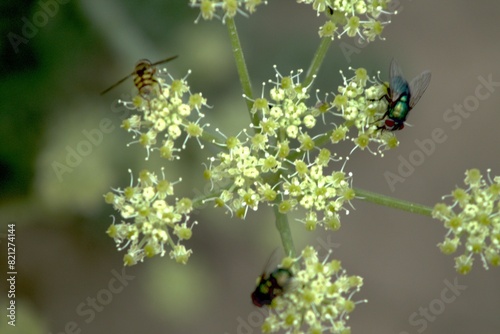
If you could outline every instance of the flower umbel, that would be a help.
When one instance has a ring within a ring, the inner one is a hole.
[[[191,236],[191,229],[195,222],[188,226],[189,214],[193,209],[192,201],[188,198],[176,199],[170,203],[166,200],[173,195],[173,183],[164,179],[158,179],[157,174],[144,170],[140,172],[136,186],[131,185],[124,189],[117,189],[113,192],[109,192],[104,196],[107,203],[112,204],[115,209],[120,212],[122,218],[127,220],[117,224],[113,223],[108,229],[107,234],[113,238],[120,250],[128,248],[127,253],[124,257],[124,264],[129,266],[133,265],[147,257],[151,257],[158,254],[163,257],[169,245],[171,247],[170,257],[183,264],[187,263],[191,250],[186,250],[185,245],[179,244],[183,240],[188,240]],[[175,235],[177,242],[172,241]]]
[[[149,156],[150,150],[158,150],[161,156],[169,160],[177,159],[176,153],[182,149],[189,138],[196,138],[201,147],[199,140],[203,133],[203,126],[198,125],[204,114],[200,111],[202,107],[207,106],[206,100],[201,93],[191,94],[186,78],[176,79],[169,75],[163,78],[166,70],[159,70],[157,79],[161,89],[149,97],[145,97],[140,94],[134,97],[132,101],[118,101],[128,109],[136,112],[122,122],[122,127],[129,132],[133,133],[136,140],[131,143],[138,143],[145,147]],[[184,133],[185,139],[181,146],[177,141]],[[163,141],[159,144],[159,139]]]
[[[338,214],[342,211],[348,212],[344,205],[354,198],[352,187],[352,174],[343,172],[343,166],[340,171],[332,171],[332,165],[342,159],[316,143],[316,138],[323,135],[325,143],[328,139],[328,134],[311,135],[318,123],[317,119],[325,115],[315,105],[311,107],[307,105],[307,88],[302,85],[299,78],[302,71],[291,72],[289,76],[282,76],[275,67],[276,79],[269,82],[274,86],[269,90],[270,100],[263,96],[253,101],[252,113],[258,115],[259,121],[251,136],[246,130],[235,137],[226,137],[225,143],[217,143],[226,149],[210,159],[210,166],[205,174],[211,181],[229,185],[220,195],[204,200],[214,202],[216,206],[224,207],[240,218],[245,218],[249,209],[256,211],[261,203],[273,206],[278,205],[279,212],[283,214],[301,208],[306,210],[305,218],[301,220],[309,231],[319,226],[336,230],[340,226]]]
[[[336,124],[336,129],[332,132],[331,139],[332,143],[337,143],[348,138],[348,133],[352,130],[356,130],[357,133],[353,134],[351,139],[355,145],[355,148],[366,149],[373,154],[380,153],[383,157],[383,151],[397,147],[399,144],[394,132],[385,131],[379,131],[376,124],[387,109],[387,102],[380,100],[381,96],[387,95],[387,86],[368,76],[366,69],[362,68],[353,69],[349,68],[354,72],[354,76],[348,78],[341,72],[343,79],[343,85],[338,87],[338,91],[330,105],[338,111],[333,114],[340,116],[344,119],[344,123],[340,124]],[[372,151],[369,146],[373,142],[378,144],[376,152]]]
[[[210,20],[214,18],[220,18],[218,12],[222,12],[222,22],[224,23],[226,18],[233,18],[238,13],[244,16],[247,16],[256,11],[256,6],[263,4],[267,4],[267,1],[263,0],[190,0],[190,7],[197,7],[200,9],[200,13],[194,23],[198,23],[199,19]]]
[[[346,323],[349,318],[350,313],[354,310],[357,303],[367,301],[353,301],[352,298],[355,293],[360,291],[364,280],[358,276],[348,276],[338,260],[327,261],[328,257],[320,262],[317,252],[310,246],[304,249],[298,259],[284,258],[283,264],[292,270],[296,268],[293,272],[293,279],[288,285],[285,293],[273,299],[270,309],[270,313],[262,325],[262,332],[267,333],[273,333],[282,329],[289,333],[301,333],[301,328],[306,328],[306,333],[320,333],[324,332],[335,333],[350,333],[350,328]]]
[[[361,1],[323,0],[297,0],[298,3],[312,4],[313,9],[319,14],[324,12],[329,19],[319,30],[320,37],[340,38],[345,34],[350,37],[358,37],[369,42],[374,41],[377,37],[381,39],[381,35],[385,24],[391,23],[383,17],[396,14],[398,11],[390,12],[389,7],[391,0],[367,0]]]
[[[443,199],[452,197],[453,201],[451,205],[440,203],[436,204],[433,211],[433,217],[442,221],[448,230],[444,241],[438,245],[442,252],[446,254],[451,254],[456,252],[459,246],[464,245],[463,254],[455,258],[455,269],[462,274],[470,273],[473,263],[475,254],[481,258],[484,268],[488,269],[489,265],[500,266],[500,177],[496,176],[491,180],[489,169],[486,181],[478,169],[466,170],[464,183],[469,187],[467,189],[457,188],[451,194],[443,197]]]

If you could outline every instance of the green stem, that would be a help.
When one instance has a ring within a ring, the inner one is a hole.
[[[289,224],[287,215],[279,212],[279,201],[275,201],[276,205],[273,207],[276,220],[276,228],[278,229],[286,256],[296,257],[297,255],[294,244]]]
[[[353,188],[356,194],[356,198],[381,205],[398,209],[422,215],[428,216],[432,216],[433,209],[430,207],[410,202],[387,196],[372,192],[357,188]]]
[[[315,54],[312,62],[309,68],[305,79],[302,86],[306,87],[309,86],[313,79],[313,78],[318,72],[332,42],[332,38],[323,38]]]
[[[252,115],[251,111],[253,104],[249,99],[253,99],[253,95],[250,78],[246,64],[242,48],[240,42],[236,26],[233,18],[226,18],[226,23],[228,30],[232,48],[232,52],[235,59],[238,75],[240,79],[241,86],[244,93],[248,98],[246,101],[248,111],[250,118],[255,126],[258,126],[259,122],[258,117],[256,113]]]

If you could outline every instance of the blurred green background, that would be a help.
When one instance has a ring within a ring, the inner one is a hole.
[[[76,326],[84,333],[259,333],[262,316],[250,302],[250,293],[269,255],[280,243],[269,209],[249,214],[246,221],[239,221],[208,207],[193,218],[199,221],[188,244],[195,252],[187,266],[178,265],[167,258],[154,258],[124,271],[129,278],[117,292],[110,294],[110,285],[122,272],[122,255],[104,233],[112,220],[113,210],[103,202],[102,195],[111,188],[129,185],[128,168],[136,172],[144,168],[158,171],[165,163],[158,159],[144,160],[145,150],[138,146],[125,147],[132,138],[120,129],[115,100],[134,90],[131,79],[103,97],[98,93],[131,71],[137,59],[146,58],[156,61],[178,53],[180,57],[167,66],[177,78],[192,70],[189,80],[192,92],[201,91],[214,108],[205,110],[208,122],[232,136],[248,121],[225,27],[218,21],[194,23],[199,11],[189,8],[186,1],[68,1],[54,9],[44,25],[33,31],[23,30],[27,20],[42,19],[40,12],[52,0],[32,1],[1,0],[0,131],[0,237],[5,237],[7,223],[16,223],[17,269],[17,326],[13,328],[0,321],[0,333],[64,333]],[[428,68],[434,74],[428,90],[408,119],[412,126],[397,134],[402,144],[383,159],[356,150],[346,168],[354,174],[354,186],[432,206],[463,181],[465,169],[476,168],[499,175],[500,86],[455,130],[442,118],[445,111],[474,94],[480,76],[500,82],[499,3],[495,1],[420,1],[401,1],[400,12],[384,30],[385,41],[378,41],[347,56],[342,51],[355,45],[351,39],[335,40],[314,86],[324,92],[335,91],[341,80],[338,69],[348,72],[348,66],[367,68],[371,74],[380,69],[385,80],[390,59],[396,57],[409,79]],[[355,200],[356,209],[343,218],[341,231],[306,233],[300,224],[292,223],[298,249],[309,243],[325,253],[321,245],[330,244],[349,273],[363,276],[366,284],[357,299],[368,298],[370,303],[359,305],[351,317],[352,333],[497,333],[500,326],[499,268],[485,271],[477,260],[470,276],[456,276],[452,257],[442,255],[436,247],[446,233],[440,222]],[[277,64],[282,73],[307,67],[319,42],[317,28],[325,21],[306,6],[283,0],[271,0],[248,19],[238,15],[236,19],[256,94],[260,94],[262,82],[274,77],[273,64]],[[201,153],[193,140],[181,161],[165,165],[170,179],[184,176],[184,181],[176,188],[180,196],[192,196],[203,189],[201,163],[216,150],[208,148]],[[389,188],[383,174],[388,171],[396,173],[401,160],[418,148],[413,140],[429,138],[434,128],[442,128],[447,137],[403,183],[398,183],[394,192]],[[67,153],[85,139],[84,132],[97,129],[108,118],[114,126],[80,163],[59,178],[54,170],[54,162],[64,163]],[[439,303],[446,282],[456,281],[466,287],[452,303]],[[5,283],[5,239],[1,239],[1,278]],[[1,284],[2,316],[5,321],[5,284]],[[95,298],[104,302],[92,313],[88,304]],[[12,33],[25,38],[15,46],[12,42]],[[414,316],[430,306],[430,317]],[[345,153],[350,145],[333,148]]]

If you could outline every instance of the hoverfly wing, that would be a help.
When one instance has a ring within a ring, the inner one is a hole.
[[[103,95],[111,90],[126,80],[134,74],[135,73],[131,73],[123,78],[100,93],[100,95]]]
[[[156,62],[150,65],[153,66],[161,64],[166,63],[177,58],[179,56],[177,55],[170,57],[160,61]]]
[[[409,94],[409,87],[407,81],[404,79],[401,68],[400,68],[395,59],[392,59],[390,66],[390,97],[392,101],[397,101],[402,94]]]
[[[431,71],[423,71],[420,75],[416,77],[411,81],[409,85],[410,95],[410,100],[409,105],[412,109],[417,103],[427,88],[430,82],[431,76]]]

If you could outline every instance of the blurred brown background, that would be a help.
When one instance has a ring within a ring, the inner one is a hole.
[[[83,333],[259,333],[261,315],[250,302],[250,294],[268,256],[280,243],[269,209],[249,214],[246,221],[235,220],[214,209],[203,210],[195,217],[199,222],[188,245],[195,251],[188,265],[181,267],[166,257],[149,260],[125,271],[129,278],[120,286],[113,278],[122,274],[122,256],[105,233],[114,211],[103,202],[102,195],[111,188],[129,185],[128,167],[136,172],[145,167],[158,171],[163,162],[157,159],[144,162],[145,152],[140,146],[125,147],[132,138],[120,128],[113,101],[133,89],[131,80],[101,98],[99,92],[131,71],[138,58],[157,60],[176,54],[181,56],[167,67],[175,76],[182,76],[191,68],[191,92],[201,91],[214,108],[206,111],[208,121],[228,134],[236,134],[236,124],[248,124],[225,27],[218,21],[193,23],[199,12],[180,1],[71,1],[60,5],[44,26],[14,50],[7,37],[10,31],[22,36],[23,17],[31,21],[46,2],[2,0],[0,151],[1,237],[5,236],[7,223],[16,222],[17,268],[17,327],[6,326],[4,303],[0,333],[70,333],[74,322]],[[385,41],[378,41],[345,58],[340,46],[355,45],[349,38],[334,42],[314,86],[324,92],[335,91],[340,81],[339,69],[362,66],[386,79],[390,59],[397,58],[408,80],[427,68],[433,75],[429,89],[408,118],[412,126],[399,133],[400,147],[382,159],[357,150],[346,168],[354,173],[354,186],[431,206],[457,186],[463,185],[464,171],[469,168],[492,169],[495,176],[500,174],[498,151],[500,116],[500,86],[455,128],[442,117],[448,109],[472,96],[480,83],[479,76],[500,82],[499,3],[495,1],[420,1],[401,1],[400,12],[384,30]],[[444,239],[445,230],[438,221],[356,200],[340,231],[307,233],[299,223],[292,223],[297,249],[309,243],[319,249],[328,242],[349,273],[364,276],[365,284],[357,299],[369,299],[351,315],[352,333],[498,333],[500,328],[500,268],[485,271],[477,259],[471,274],[458,277],[453,268],[453,257],[442,255],[435,245]],[[318,44],[317,28],[325,21],[308,7],[291,1],[272,0],[249,18],[236,17],[256,94],[260,94],[260,83],[274,77],[272,65],[278,64],[282,74],[297,68],[306,69]],[[214,150],[201,153],[193,140],[183,160],[166,166],[171,179],[188,174],[177,188],[180,196],[194,196],[194,189],[202,189],[202,163]],[[59,180],[52,166],[54,161],[64,162],[68,146],[74,148],[85,138],[81,131],[97,129],[102,119],[110,119],[116,127],[69,173]],[[396,172],[399,164],[418,148],[414,141],[428,139],[434,128],[442,128],[447,138],[401,183],[391,192],[383,173]],[[5,283],[5,242],[2,238],[1,278]],[[464,287],[455,294],[444,289],[455,282]],[[87,304],[96,298],[101,301],[94,310]],[[2,300],[5,304],[6,292],[2,289]]]

